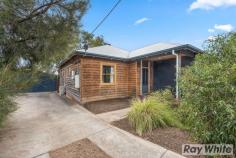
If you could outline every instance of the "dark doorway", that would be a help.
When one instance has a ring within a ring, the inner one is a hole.
[[[181,65],[183,67],[187,66],[192,65],[192,63],[194,59],[194,57],[183,56],[182,58]]]
[[[147,94],[148,92],[148,67],[147,69],[146,67],[142,69],[142,92],[143,94]]]
[[[171,59],[167,60],[154,62],[154,67],[153,65],[154,71],[153,77],[154,75],[153,86],[154,90],[158,90],[163,89],[168,87],[175,88],[176,72],[176,59]]]

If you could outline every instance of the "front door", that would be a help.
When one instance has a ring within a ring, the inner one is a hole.
[[[148,68],[147,67],[143,67],[142,72],[142,92],[144,95],[148,93]]]

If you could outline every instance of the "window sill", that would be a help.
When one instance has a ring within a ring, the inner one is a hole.
[[[116,85],[116,83],[100,83],[101,86],[112,86]]]

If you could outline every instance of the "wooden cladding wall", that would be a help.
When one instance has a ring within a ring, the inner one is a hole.
[[[150,85],[150,92],[154,91],[153,90],[153,63],[154,62],[150,61],[150,69],[149,67],[150,75],[150,81],[149,79],[150,83],[149,82]]]
[[[90,57],[77,56],[72,60],[65,64],[61,69],[61,71],[65,72],[65,77],[69,77],[71,74],[70,70],[74,70],[74,68],[78,68],[80,71],[80,88],[77,92],[80,98],[79,99],[81,103],[116,98],[133,97],[141,94],[140,91],[140,61],[134,61],[129,63],[120,61],[103,59]],[[115,80],[114,84],[101,84],[101,77],[102,65],[114,65],[116,71],[114,80]],[[153,88],[153,62],[150,62],[149,68],[150,74],[149,85],[150,83],[150,92]],[[71,88],[68,83],[65,84]]]
[[[129,71],[128,80],[128,92],[129,96],[136,96],[137,92],[136,94],[137,82],[137,61],[134,62],[130,63],[129,64],[129,68],[128,73]]]
[[[107,99],[116,98],[128,97],[129,95],[129,84],[128,82],[130,74],[128,74],[129,72],[129,64],[124,62],[111,60],[106,60],[97,58],[85,57],[81,57],[80,73],[81,73],[80,81],[81,85],[80,91],[81,101],[83,103],[94,101]],[[105,85],[101,84],[101,77],[100,75],[102,70],[101,69],[101,64],[106,64],[107,62],[108,66],[110,64],[114,64],[116,65],[115,84],[107,85]]]
[[[80,58],[77,56],[75,56],[72,58],[60,67],[59,76],[60,74],[60,85],[58,86],[64,86],[65,88],[65,90],[66,96],[74,99],[78,101],[80,100],[80,89],[76,88],[75,87],[75,81],[73,77],[72,79],[71,72],[73,71],[77,73],[79,73],[80,62]]]
[[[137,63],[137,70],[136,79],[137,77],[136,86],[136,95],[141,95],[140,90],[140,75],[141,75],[140,71],[140,67],[141,65],[139,60]]]

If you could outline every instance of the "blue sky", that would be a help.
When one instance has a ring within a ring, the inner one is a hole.
[[[103,35],[106,42],[118,47],[128,50],[132,50],[151,44],[159,42],[186,43],[192,44],[201,48],[203,41],[219,33],[234,31],[236,27],[236,0],[135,0],[122,0],[118,7],[115,10],[108,18],[98,29],[95,33],[95,35]],[[90,32],[107,13],[116,2],[118,0],[90,0],[91,6],[87,13],[82,19],[83,29]]]

